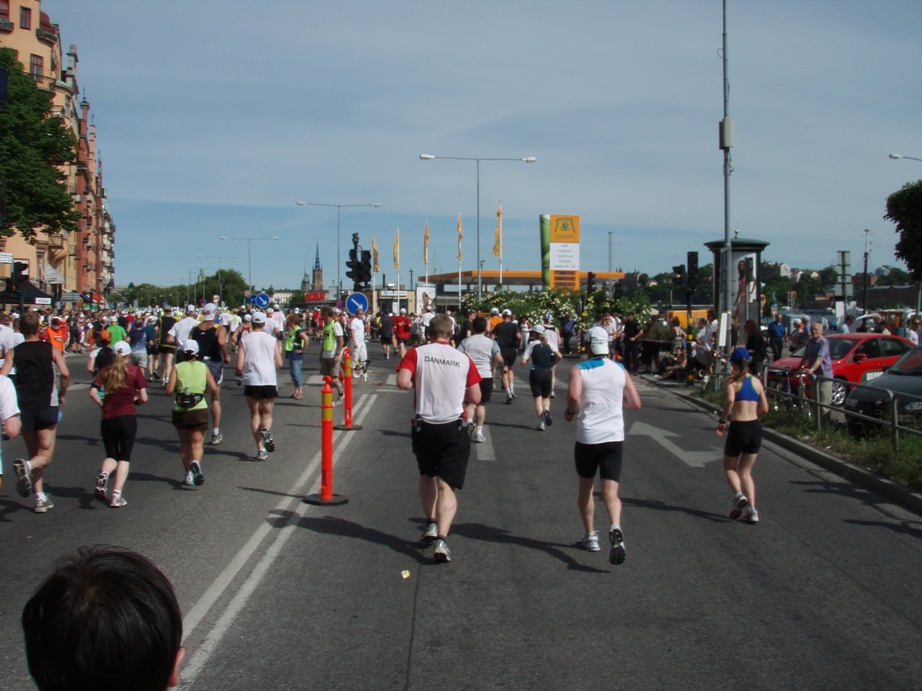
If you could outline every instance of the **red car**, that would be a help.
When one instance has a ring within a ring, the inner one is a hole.
[[[852,333],[848,334],[829,334],[824,336],[829,342],[834,379],[857,384],[876,378],[881,375],[884,367],[891,365],[901,356],[914,346],[909,340],[898,336],[873,333]],[[801,346],[794,355],[776,360],[770,365],[769,382],[777,385],[781,380],[781,373],[773,371],[774,367],[796,369],[802,360],[806,346]],[[849,388],[845,383],[833,382],[832,401],[833,406],[841,406],[847,397]],[[792,376],[790,380],[791,389],[796,391],[797,383]]]

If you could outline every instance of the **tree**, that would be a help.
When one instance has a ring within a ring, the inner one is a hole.
[[[35,80],[25,73],[14,51],[3,47],[0,51],[0,67],[8,71],[8,101],[6,109],[0,116],[0,178],[6,185],[6,216],[0,224],[0,236],[11,236],[17,231],[30,242],[34,242],[36,231],[43,230],[49,233],[77,230],[79,216],[66,186],[66,176],[59,167],[77,160],[74,136],[60,117],[52,116],[52,102],[48,95],[39,90]]]
[[[922,179],[912,183],[908,183],[900,190],[892,194],[887,198],[885,219],[892,221],[896,224],[896,231],[900,234],[900,238],[895,247],[895,256],[905,261],[911,276],[914,280],[922,280]]]
[[[823,287],[833,287],[838,281],[838,269],[834,266],[829,266],[819,271],[819,278],[820,282]]]

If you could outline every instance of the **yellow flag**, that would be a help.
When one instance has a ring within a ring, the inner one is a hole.
[[[379,258],[379,254],[377,246],[375,237],[373,236],[372,242],[373,258],[373,273],[380,273]]]
[[[493,251],[494,256],[502,257],[502,207],[501,203],[497,211],[497,225],[495,235],[495,241]]]
[[[428,254],[429,241],[430,237],[429,236],[428,219],[425,224],[424,235],[424,264],[428,267]]]
[[[399,226],[396,232],[394,246],[394,262],[395,270],[399,270],[400,267],[399,262]]]
[[[462,260],[461,242],[463,236],[461,215],[459,211],[457,228],[458,230],[458,261],[461,262]]]

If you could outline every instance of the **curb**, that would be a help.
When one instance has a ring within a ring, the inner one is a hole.
[[[867,469],[850,463],[835,455],[816,448],[767,427],[763,427],[764,438],[793,453],[832,472],[841,478],[875,491],[906,508],[922,515],[922,494],[903,485],[878,475]],[[664,390],[670,391],[675,395],[709,412],[719,412],[721,408],[710,403],[668,387],[660,387]]]

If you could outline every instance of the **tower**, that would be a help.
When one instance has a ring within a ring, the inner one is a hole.
[[[316,291],[323,291],[324,289],[323,276],[322,267],[320,263],[319,250],[319,243],[317,244],[315,261],[313,269],[312,282],[311,290]],[[307,273],[305,270],[305,282],[307,279]]]

